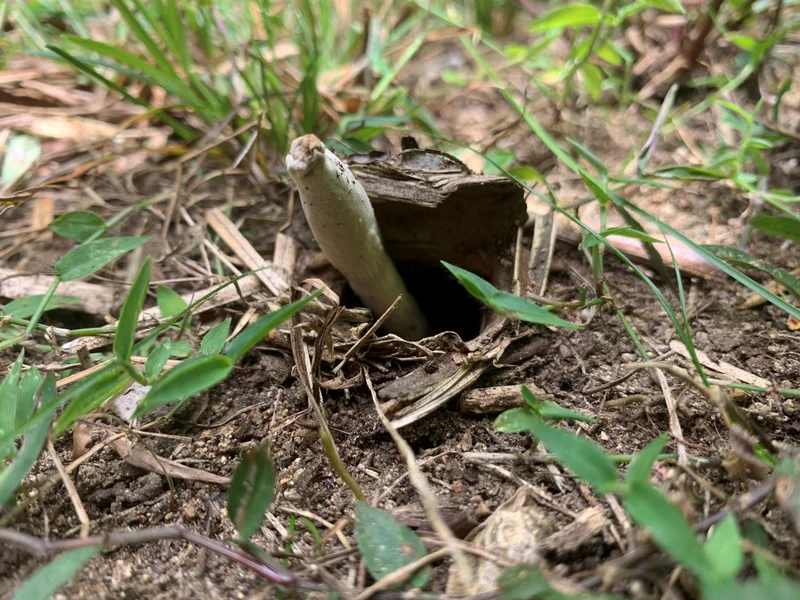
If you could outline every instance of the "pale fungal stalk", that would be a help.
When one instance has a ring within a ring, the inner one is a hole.
[[[286,160],[288,170],[296,184],[307,220],[320,247],[327,258],[346,278],[354,291],[377,318],[383,314],[400,295],[403,299],[384,323],[386,330],[409,340],[418,340],[429,334],[428,324],[417,303],[409,293],[393,262],[384,249],[372,206],[364,189],[347,166],[339,159],[312,133],[294,140]]]

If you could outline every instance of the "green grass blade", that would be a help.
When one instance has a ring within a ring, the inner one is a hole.
[[[390,575],[400,568],[413,562],[426,554],[426,548],[423,542],[411,528],[399,522],[387,513],[362,501],[357,501],[355,509],[355,533],[358,547],[369,572],[375,580],[380,580]],[[405,587],[421,588],[427,581],[430,575],[430,568],[426,567],[413,575],[407,583],[401,584]]]
[[[139,72],[146,76],[150,82],[170,93],[189,105],[195,107],[204,107],[203,101],[175,74],[165,73],[161,69],[153,66],[129,52],[102,42],[70,36],[64,36],[65,39],[76,45],[88,50],[110,58]],[[110,68],[114,68],[113,64],[109,63]]]
[[[118,360],[129,363],[139,316],[142,309],[150,280],[151,271],[150,266],[150,257],[147,257],[134,283],[130,289],[122,308],[113,345],[113,350]]]
[[[83,380],[70,386],[67,390],[58,396],[58,404],[67,406],[56,421],[53,430],[53,435],[57,437],[72,425],[76,420],[102,405],[108,399],[119,392],[131,383],[132,379],[125,369],[114,363],[110,363],[105,367],[87,377]]]
[[[631,461],[626,471],[625,477],[628,483],[636,481],[644,483],[648,482],[650,472],[656,460],[667,440],[666,435],[661,435],[650,442],[638,453],[634,457]]]
[[[257,532],[275,495],[275,488],[277,479],[275,466],[269,455],[268,443],[264,442],[244,455],[235,470],[228,490],[227,501],[228,514],[238,530],[240,539],[247,540]]]
[[[542,421],[538,419],[531,422],[531,428],[535,436],[545,447],[552,454],[565,466],[582,480],[598,491],[608,491],[618,485],[618,478],[615,464],[608,454],[591,440],[572,433],[564,429],[547,425]]]
[[[421,47],[427,33],[421,33],[416,37],[389,72],[384,75],[375,86],[370,96],[370,101],[374,102],[381,98],[384,93],[407,63],[411,60]]]
[[[704,578],[710,571],[710,567],[703,547],[697,539],[696,535],[677,507],[668,500],[665,495],[649,484],[639,481],[633,481],[624,496],[624,505],[632,519],[640,526],[649,532],[656,544],[673,558],[699,577]]]
[[[125,22],[134,34],[147,49],[151,56],[156,62],[165,75],[174,79],[180,78],[166,56],[151,37],[145,30],[137,18],[127,6],[126,0],[110,0],[111,4],[119,10]],[[137,0],[134,0],[138,13],[144,16],[154,30],[158,31],[157,23],[150,13],[147,7]]]
[[[613,192],[609,193],[617,206],[621,206],[626,209],[653,223],[689,247],[713,265],[721,270],[749,289],[793,316],[800,319],[800,311],[736,269],[731,267],[672,227]],[[462,42],[476,62],[481,66],[486,74],[497,84],[499,92],[520,115],[538,138],[568,167],[576,173],[581,174],[581,168],[575,161],[517,101],[504,87],[499,79],[467,37],[462,37]],[[520,181],[514,180],[521,185],[542,199],[584,229],[589,230],[586,225],[561,209]],[[633,264],[609,244],[612,250],[630,266]],[[635,269],[640,277],[647,278],[640,270]],[[664,297],[658,292],[660,302]],[[661,305],[667,307],[665,298]],[[653,288],[651,281],[647,286]]]
[[[18,422],[17,415],[17,409],[19,385],[19,380],[24,353],[24,350],[18,356],[9,372],[5,376],[0,386],[0,439],[8,439],[9,434],[15,430]],[[14,451],[13,446],[6,442],[0,442],[0,461]]]
[[[33,366],[25,373],[20,382],[17,400],[17,408],[15,418],[15,427],[18,427],[29,419],[34,413],[36,406],[36,395],[42,380],[41,375],[37,368]]]
[[[57,590],[70,581],[85,564],[102,550],[102,545],[95,545],[66,552],[38,570],[18,588],[11,600],[48,600]]]
[[[55,409],[54,400],[56,396],[55,377],[50,371],[40,387],[40,395],[44,412],[41,419],[27,430],[21,450],[12,464],[0,472],[0,508],[6,504],[35,463],[43,447],[50,425],[50,417]]]
[[[441,260],[441,263],[452,273],[471,295],[499,314],[509,318],[549,326],[561,327],[578,330],[580,326],[560,318],[529,300],[508,292],[496,289],[492,284],[478,276],[466,270]]]
[[[202,355],[187,359],[168,371],[154,382],[150,390],[137,406],[132,418],[140,417],[157,407],[173,402],[187,399],[212,387],[226,378],[233,369],[233,361],[228,357],[219,355],[209,356]]]
[[[271,331],[298,312],[320,294],[323,290],[318,290],[312,294],[295,302],[263,316],[246,328],[231,340],[225,355],[235,362],[239,360],[247,352],[258,343]]]
[[[145,243],[149,239],[145,237],[120,237],[118,238],[107,238],[89,242],[75,248],[57,261],[54,267],[57,276],[63,281],[71,281],[83,278],[95,272],[117,258]]]

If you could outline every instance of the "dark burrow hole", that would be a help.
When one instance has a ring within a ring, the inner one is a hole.
[[[63,309],[54,309],[48,311],[43,314],[40,320],[41,324],[48,326],[71,329],[97,328],[109,325],[102,317],[75,310]]]
[[[440,263],[433,262],[407,261],[395,263],[410,292],[416,299],[426,317],[427,317],[433,334],[454,330],[465,342],[478,336],[482,321],[481,306]],[[342,303],[348,307],[364,306],[348,285],[342,295]]]

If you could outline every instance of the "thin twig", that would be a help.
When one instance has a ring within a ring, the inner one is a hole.
[[[58,455],[54,447],[52,440],[48,437],[47,444],[47,448],[60,477],[62,480],[67,491],[68,495],[80,522],[81,522],[80,537],[84,538],[88,537],[90,526],[90,521],[76,488]]]
[[[395,309],[402,298],[398,297],[376,321],[368,329],[362,336],[347,352],[340,363],[333,369],[333,374],[338,373],[352,356],[354,356],[363,345],[383,324]]]
[[[435,496],[424,475],[417,465],[413,450],[397,431],[390,421],[384,414],[368,372],[364,369],[365,381],[372,397],[377,413],[382,423],[393,439],[400,453],[405,460],[409,474],[410,481],[419,495],[429,521],[436,532],[443,540],[459,571],[459,575],[466,589],[471,587],[473,579],[469,561],[458,546],[457,540],[442,518],[438,508]]]
[[[398,569],[393,572],[364,590],[355,597],[354,600],[367,600],[373,596],[378,592],[388,589],[404,582],[420,569],[425,566],[448,555],[450,551],[446,545],[444,548],[425,555],[414,561]]]
[[[188,541],[217,553],[253,571],[277,585],[292,586],[296,584],[297,580],[294,574],[282,568],[267,566],[220,543],[205,536],[178,526],[133,531],[114,532],[93,536],[60,540],[42,539],[12,530],[0,529],[0,541],[14,545],[38,557],[43,557],[53,553],[100,545],[104,546],[138,544],[168,539]]]

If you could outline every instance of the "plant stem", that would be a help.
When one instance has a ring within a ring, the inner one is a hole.
[[[32,316],[26,328],[25,333],[30,335],[36,327],[37,324],[42,315],[53,296],[58,286],[61,282],[61,280],[57,275],[53,280],[50,286],[43,296],[40,303],[35,312]]]
[[[572,79],[578,70],[590,57],[604,24],[605,18],[615,5],[615,0],[605,0],[602,7],[600,17],[591,32],[585,49],[573,62],[564,78],[565,83],[563,100],[571,89]],[[609,27],[609,33],[613,32],[614,27]],[[603,39],[604,41],[608,34]]]
[[[16,345],[20,343],[24,342],[29,339],[29,334],[25,334],[10,338],[1,342],[0,343],[0,350]]]
[[[118,360],[117,363],[131,378],[138,383],[142,385],[150,385],[146,378],[133,366],[133,364],[127,361],[122,361]]]
[[[339,476],[352,491],[356,499],[366,502],[367,499],[363,491],[347,470],[340,458],[332,439],[326,431],[324,427],[320,427],[318,432],[321,443],[322,443],[324,452],[330,464]]]

